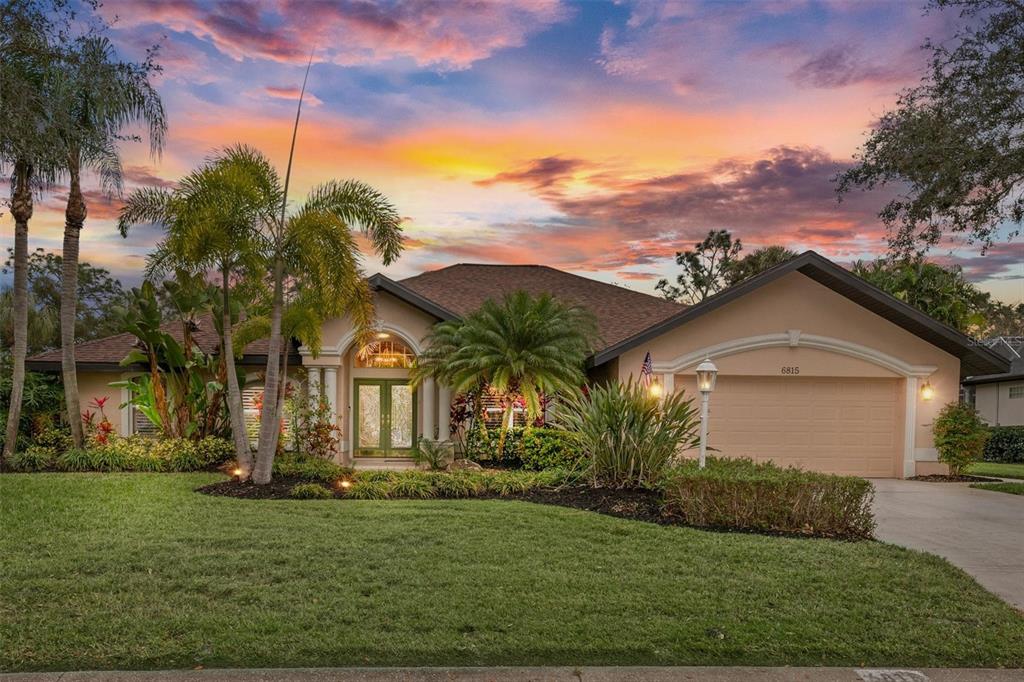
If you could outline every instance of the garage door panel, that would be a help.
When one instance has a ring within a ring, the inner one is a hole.
[[[863,476],[896,476],[897,450],[901,442],[898,380],[880,378],[762,377],[721,376],[711,399],[709,444],[721,456],[749,457],[758,461],[771,460],[782,466],[793,465],[812,470]],[[691,380],[677,383],[690,395],[698,396]]]

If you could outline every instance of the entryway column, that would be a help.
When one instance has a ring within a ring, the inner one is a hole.
[[[423,398],[422,434],[424,438],[431,440],[435,440],[435,420],[436,414],[435,391],[435,383],[433,378],[428,377],[423,380],[420,388]]]
[[[337,382],[337,368],[333,367],[324,367],[324,392],[326,397],[330,412],[334,419],[334,423],[337,424],[338,420],[337,397],[338,399]]]
[[[308,367],[308,394],[311,401],[314,401],[314,407],[321,397],[321,367]]]
[[[664,395],[668,396],[674,393],[674,373],[667,373],[662,375],[662,383],[664,391]]]
[[[446,385],[438,384],[438,408],[437,412],[438,420],[438,440],[443,441],[447,441],[451,439],[452,435],[450,431],[451,388]]]

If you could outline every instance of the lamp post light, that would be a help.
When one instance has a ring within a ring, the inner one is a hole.
[[[698,389],[701,394],[701,414],[700,437],[699,468],[704,468],[706,464],[706,459],[710,393],[714,390],[718,369],[708,358],[706,358],[696,369]]]

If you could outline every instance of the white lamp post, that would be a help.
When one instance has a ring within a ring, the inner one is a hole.
[[[706,458],[710,393],[714,390],[718,369],[707,357],[696,369],[698,389],[701,394],[701,415],[700,438],[699,467],[704,468],[706,464]]]

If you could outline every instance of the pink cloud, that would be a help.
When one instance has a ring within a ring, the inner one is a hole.
[[[297,101],[301,92],[300,87],[288,86],[266,86],[263,91],[267,95],[273,98]],[[313,94],[307,91],[303,97],[304,104],[312,106],[319,106],[324,103]]]
[[[375,63],[395,59],[411,59],[417,66],[458,71],[503,49],[523,45],[529,36],[569,17],[572,12],[559,0],[529,0],[512,3],[489,0],[470,2],[433,2],[426,0],[402,0],[387,7],[363,0],[347,0],[331,3],[308,0],[263,0],[259,2],[221,1],[207,7],[192,0],[119,0],[108,4],[120,20],[119,27],[159,23],[174,31],[187,33],[213,44],[219,51],[235,59],[266,59],[290,63],[304,63],[314,47],[316,59],[346,65]]]

